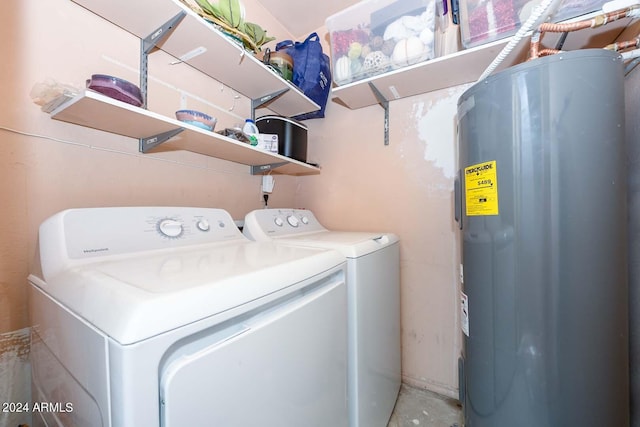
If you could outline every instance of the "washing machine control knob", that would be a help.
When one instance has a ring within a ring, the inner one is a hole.
[[[183,226],[179,221],[172,219],[167,218],[162,220],[158,224],[158,228],[161,234],[167,237],[174,238],[179,237],[183,232]]]
[[[292,215],[291,215],[287,217],[287,222],[293,227],[297,227],[299,226],[299,222],[298,218]]]
[[[282,227],[284,225],[284,221],[280,217],[276,217],[274,220],[275,225],[279,226],[277,227]]]
[[[309,223],[309,220],[307,216],[302,216],[301,218],[301,222],[306,225],[310,224]]]
[[[197,223],[197,228],[202,231],[205,232],[210,230],[210,223],[205,219],[200,219]]]

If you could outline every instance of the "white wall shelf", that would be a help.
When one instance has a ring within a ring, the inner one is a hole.
[[[386,100],[391,101],[476,81],[511,38],[506,38],[400,69],[345,85],[332,88],[332,98],[352,109],[357,109],[380,103],[369,85],[373,84]],[[603,47],[615,40],[632,21],[629,17],[595,29],[583,30],[569,33],[563,49],[572,50],[588,47]],[[495,72],[524,61],[529,47],[530,38],[526,36]],[[545,33],[542,41],[545,46],[553,47],[558,39],[560,34]]]
[[[152,150],[157,152],[162,151],[186,150],[250,166],[251,173],[258,174],[271,172],[279,174],[296,175],[320,174],[320,168],[287,157],[265,151],[221,135],[214,132],[210,132],[165,116],[113,99],[91,90],[87,89],[80,94],[52,111],[50,116],[54,119],[138,139],[141,144],[157,135],[182,129],[178,134]]]
[[[178,0],[73,0],[74,2],[140,38],[141,42],[141,87],[146,98],[146,56],[155,46],[251,99],[253,109],[264,105],[277,114],[293,116],[318,110],[320,106],[308,98],[295,86],[282,78],[238,44],[209,24]],[[138,139],[141,152],[158,151],[185,150],[250,166],[251,174],[275,173],[293,175],[319,174],[320,168],[290,158],[262,150],[213,132],[209,132],[147,110],[112,99],[90,90],[85,90],[79,95],[51,112],[51,118]],[[189,55],[197,51],[197,55]]]
[[[278,114],[286,116],[293,116],[318,110],[320,106],[308,98],[294,85],[283,79],[235,42],[219,31],[177,0],[73,0],[73,1],[143,40],[154,33],[157,29],[181,12],[185,12],[186,16],[158,46],[162,50],[179,59],[199,48],[203,53],[183,61],[205,74],[229,86],[239,93],[253,100],[259,100],[264,97],[288,89],[285,93],[270,102],[268,108]]]

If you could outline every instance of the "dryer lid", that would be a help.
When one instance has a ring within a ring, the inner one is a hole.
[[[325,251],[253,243],[241,234],[229,213],[220,209],[189,207],[124,207],[69,209],[55,214],[42,223],[39,230],[40,252],[43,279],[31,281],[70,310],[122,344],[130,344],[198,320],[218,314],[306,280],[334,268],[345,261],[342,255]]]
[[[335,251],[280,245],[268,242],[235,241],[115,257],[73,267],[43,281],[36,282],[44,292],[121,344],[131,344],[199,320],[237,307],[331,270],[344,263],[344,257]]]

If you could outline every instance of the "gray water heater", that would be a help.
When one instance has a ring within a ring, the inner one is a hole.
[[[619,55],[610,51],[591,49],[559,54],[527,62],[491,76],[468,89],[458,101],[459,177],[457,214],[461,229],[463,256],[462,324],[466,334],[461,369],[460,387],[467,427],[628,427],[629,405],[626,167],[624,124],[624,65]]]

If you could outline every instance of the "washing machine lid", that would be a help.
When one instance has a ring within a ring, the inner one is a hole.
[[[397,236],[393,234],[383,233],[357,232],[327,231],[322,231],[305,234],[273,237],[273,240],[278,242],[296,245],[303,247],[312,247],[338,250],[347,258],[357,258],[375,252],[395,243],[399,240]]]
[[[242,305],[338,267],[344,263],[344,258],[339,252],[277,244],[273,242],[253,242],[245,240],[150,252],[111,258],[73,267],[43,281],[37,279],[34,284],[70,310],[123,345],[131,344]]]

